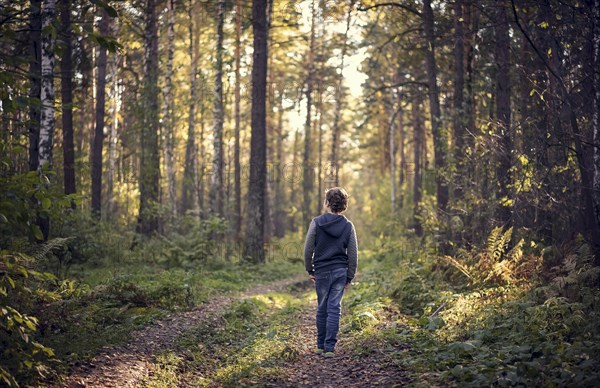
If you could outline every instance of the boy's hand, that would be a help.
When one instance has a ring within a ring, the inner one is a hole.
[[[347,289],[351,287],[351,282],[349,282],[345,284],[344,288]]]
[[[316,281],[316,277],[313,275],[309,275],[309,279],[313,281],[314,282]]]

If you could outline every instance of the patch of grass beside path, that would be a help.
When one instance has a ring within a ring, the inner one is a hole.
[[[129,339],[131,333],[171,313],[187,310],[217,295],[234,294],[256,285],[290,277],[302,271],[301,264],[280,260],[261,265],[220,263],[211,267],[186,270],[179,268],[166,269],[158,265],[126,264],[118,268],[74,269],[73,274],[80,279],[72,296],[56,303],[44,305],[38,313],[42,324],[39,341],[55,350],[56,356],[53,361],[53,369],[64,371],[89,359],[105,346],[121,344]]]

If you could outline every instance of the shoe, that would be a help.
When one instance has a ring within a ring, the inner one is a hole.
[[[313,352],[316,354],[320,355],[324,353],[324,349],[318,348]]]
[[[335,353],[331,351],[328,351],[323,354],[324,357],[329,358],[333,358],[335,355]]]

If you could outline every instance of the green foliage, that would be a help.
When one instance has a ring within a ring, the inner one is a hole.
[[[231,244],[223,244],[219,245],[219,239],[214,237],[226,231],[228,227],[227,223],[224,219],[217,217],[211,217],[205,220],[198,220],[192,217],[187,217],[179,228],[183,233],[173,233],[167,237],[161,237],[164,244],[165,259],[170,267],[175,266],[181,266],[185,268],[192,268],[210,261],[215,260],[215,256],[224,255],[227,257],[236,253],[231,249],[227,252],[221,252],[220,248],[226,247],[233,248]]]
[[[47,370],[46,362],[48,357],[54,356],[54,351],[34,339],[40,323],[38,319],[29,313],[32,304],[56,300],[60,298],[59,292],[49,291],[49,286],[55,279],[52,274],[35,271],[30,267],[34,259],[24,254],[5,250],[0,252],[0,342],[1,346],[0,369],[0,379],[10,386],[18,386],[16,376],[25,374],[30,371],[34,371],[41,375]]]
[[[509,246],[512,235],[512,227],[503,232],[503,227],[495,227],[489,236],[485,247],[482,251],[459,249],[456,257],[442,256],[441,259],[455,268],[468,278],[470,284],[479,286],[486,285],[508,285],[529,279],[540,271],[542,262],[540,256],[534,254],[524,255],[524,242],[523,238],[511,248]]]
[[[393,249],[374,252],[362,261],[365,272],[360,283],[345,297],[348,313],[344,318],[353,351],[362,354],[384,351],[387,357],[401,368],[409,371],[415,380],[427,385],[487,386],[491,385],[592,386],[600,382],[600,375],[595,367],[600,361],[600,315],[597,307],[600,302],[598,286],[600,271],[592,265],[593,257],[588,247],[579,240],[563,250],[563,258],[541,274],[540,258],[526,252],[525,243],[520,243],[510,248],[510,231],[495,230],[481,251],[462,252],[451,267],[440,266],[437,258],[415,251],[411,254],[394,254]],[[460,267],[474,279],[465,287],[466,275],[454,269]],[[500,274],[495,265],[504,261],[511,263],[502,267],[507,273]],[[409,303],[416,293],[423,298],[417,303]],[[455,278],[452,273],[463,278]]]

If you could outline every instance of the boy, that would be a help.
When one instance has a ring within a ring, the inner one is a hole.
[[[327,357],[333,357],[339,328],[339,323],[341,312],[341,301],[344,289],[349,287],[357,268],[357,254],[358,250],[355,230],[353,225],[342,213],[347,209],[348,199],[348,193],[342,188],[336,187],[327,190],[324,205],[325,213],[313,219],[310,224],[305,243],[304,254],[305,266],[310,278],[315,283],[318,301],[316,318],[317,334],[317,354],[322,354]]]

